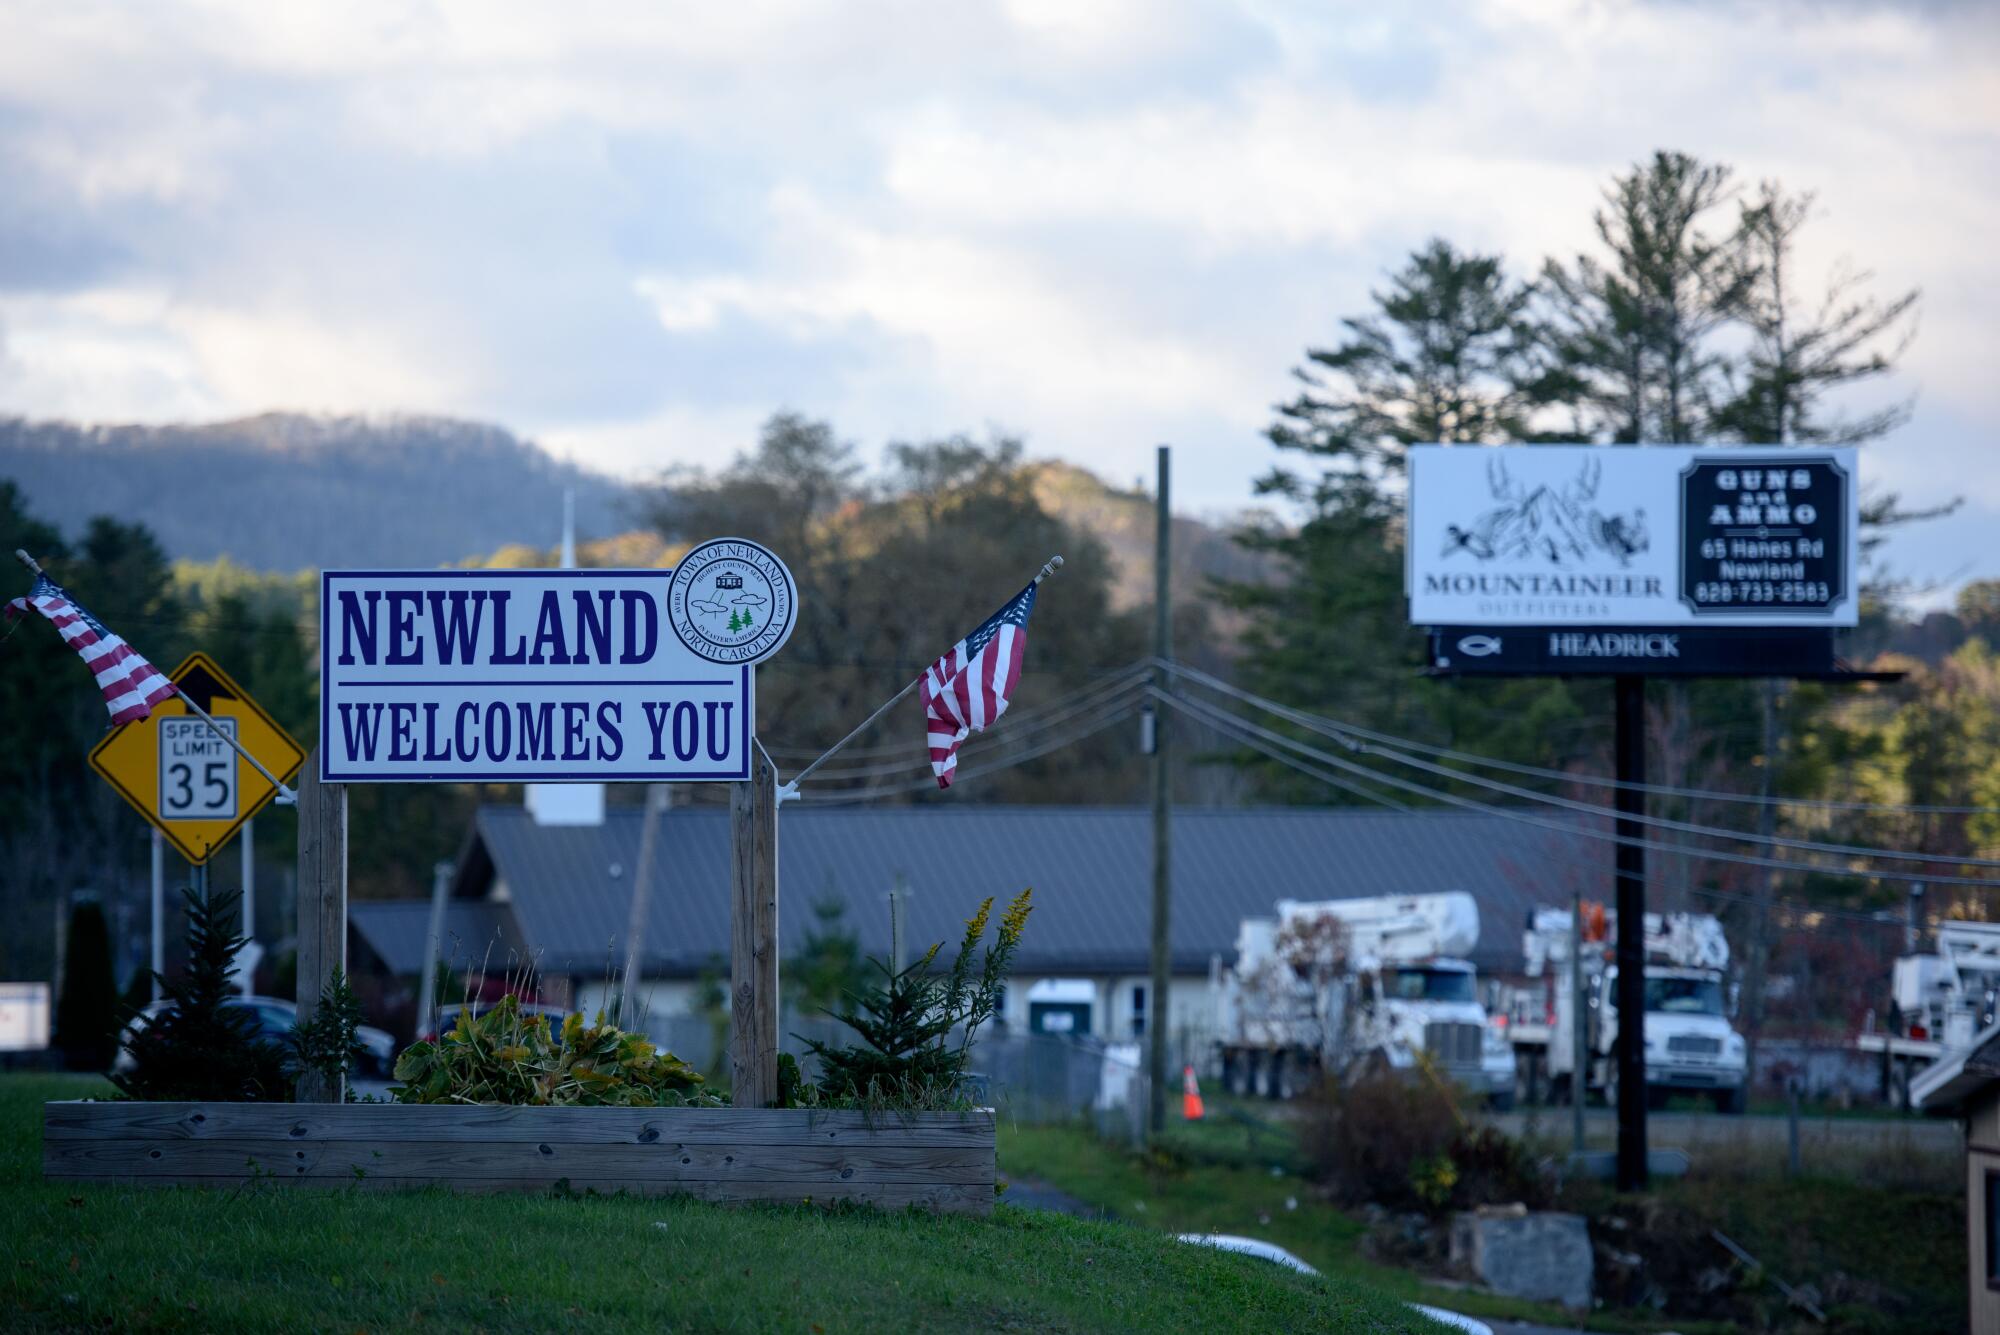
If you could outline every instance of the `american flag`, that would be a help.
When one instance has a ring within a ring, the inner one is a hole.
[[[175,685],[119,637],[105,627],[44,574],[38,574],[30,594],[7,603],[4,616],[10,622],[34,609],[55,626],[67,645],[76,651],[93,674],[105,699],[113,726],[143,720],[151,715],[151,706],[176,693]]]
[[[926,714],[930,760],[940,789],[950,787],[956,766],[958,748],[971,733],[989,728],[1007,710],[1010,694],[1019,680],[1026,647],[1026,626],[1037,596],[1037,584],[1032,582],[1002,608],[932,664],[921,679],[920,694]]]

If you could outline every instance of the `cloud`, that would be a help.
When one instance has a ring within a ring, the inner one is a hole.
[[[1091,6],[1020,0],[937,7],[787,3],[685,10],[599,0],[552,10],[527,0],[127,6],[91,0],[50,7],[0,0],[0,178],[0,412],[155,421],[289,408],[454,413],[504,422],[581,461],[641,476],[671,462],[722,463],[779,407],[832,417],[846,436],[873,442],[997,426],[1125,482],[1148,471],[1154,443],[1177,445],[1177,494],[1194,508],[1235,509],[1271,458],[1256,437],[1306,345],[1327,343],[1400,257],[1433,233],[1506,254],[1518,270],[1592,245],[1588,216],[1610,171],[1669,145],[1821,192],[1808,268],[1849,257],[1878,271],[1884,289],[1925,288],[1924,328],[1903,386],[1923,395],[1910,428],[1870,456],[1870,472],[1921,502],[1962,487],[1988,503],[2000,488],[1974,426],[2000,413],[1987,356],[2000,299],[1994,171],[2000,150],[2000,30],[1984,7],[1461,0],[1395,10],[1253,0]]]
[[[746,592],[737,595],[731,600],[734,605],[741,606],[760,606],[769,601],[765,597]]]

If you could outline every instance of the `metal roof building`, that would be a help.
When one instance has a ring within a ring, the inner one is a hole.
[[[797,946],[817,900],[838,898],[868,954],[888,954],[887,891],[900,873],[909,885],[908,929],[915,948],[958,940],[964,920],[988,894],[1002,902],[1032,885],[1036,907],[1015,969],[1022,974],[1143,974],[1147,968],[1151,893],[1150,812],[1141,808],[965,805],[889,808],[784,808],[780,825],[780,936],[787,953]],[[1518,970],[1521,929],[1532,905],[1565,901],[1574,884],[1600,895],[1610,886],[1610,844],[1482,813],[1437,810],[1405,813],[1343,808],[1180,809],[1173,814],[1172,969],[1179,975],[1206,975],[1212,956],[1231,957],[1240,919],[1272,913],[1279,898],[1311,899],[1464,890],[1481,905],[1481,933],[1473,961],[1485,970]],[[519,807],[481,809],[455,875],[447,951],[459,961],[534,956],[545,973],[600,980],[621,965],[642,821],[639,808],[612,808],[601,825],[543,825]],[[729,815],[723,808],[677,808],[662,815],[642,972],[651,978],[693,977],[729,951]],[[354,902],[349,909],[356,933],[397,973],[415,972],[428,912],[418,904]]]

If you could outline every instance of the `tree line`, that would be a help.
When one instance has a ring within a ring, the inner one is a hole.
[[[1325,346],[1310,347],[1266,434],[1280,462],[1255,484],[1265,511],[1234,536],[1267,577],[1219,580],[1175,607],[1182,656],[1281,702],[1416,739],[1580,775],[1609,772],[1609,683],[1583,681],[1439,682],[1421,677],[1424,645],[1403,615],[1401,506],[1405,453],[1412,443],[1663,442],[1856,443],[1883,441],[1908,415],[1892,374],[1914,324],[1916,293],[1877,295],[1863,272],[1801,273],[1798,238],[1814,217],[1811,197],[1768,182],[1743,188],[1726,167],[1664,152],[1612,178],[1594,215],[1595,249],[1522,269],[1437,238],[1417,248]],[[724,468],[663,476],[638,510],[645,533],[587,551],[585,561],[663,560],[715,533],[743,534],[785,554],[806,594],[789,648],[759,673],[759,729],[796,769],[991,612],[1056,551],[1070,561],[1035,613],[1018,710],[1061,699],[1149,652],[1151,608],[1116,596],[1119,573],[1092,528],[1047,503],[1018,438],[959,436],[890,445],[872,472],[831,423],[781,412]],[[2000,806],[2000,678],[1990,646],[2000,625],[2000,584],[1968,586],[1955,613],[1907,622],[1886,572],[1873,559],[1855,653],[1914,649],[1902,684],[1858,689],[1726,681],[1655,685],[1647,708],[1659,783],[1911,806]],[[31,548],[100,616],[167,667],[197,645],[218,659],[306,746],[316,740],[315,581],[216,564],[175,566],[141,525],[98,517],[73,542],[28,511],[17,488],[0,483],[0,543]],[[144,828],[82,763],[104,726],[102,708],[53,635],[21,632],[0,647],[0,784],[17,797],[0,811],[8,921],[48,923],[60,895],[144,885]],[[395,785],[353,790],[355,894],[406,898],[426,891],[431,862],[454,855],[479,801],[518,801],[517,788]],[[1862,911],[1895,903],[1895,888],[1858,877],[1770,875],[1693,855],[1654,858],[1657,903],[1724,910],[1742,938],[1784,952],[1785,904],[1803,901]],[[1096,803],[1140,801],[1146,776],[1134,727],[1116,726],[985,779],[948,800]],[[1181,800],[1346,803],[1360,801],[1194,728],[1174,753]],[[1990,815],[1782,808],[1768,828],[1960,856],[2000,843]],[[865,736],[832,770],[852,790],[919,783],[884,800],[928,801],[915,705]],[[27,929],[0,939],[0,968],[17,977],[49,976],[51,934]],[[1689,797],[1655,797],[1655,814],[1741,827],[1745,811]],[[1923,516],[1877,491],[1864,498],[1868,538]],[[280,873],[292,817],[275,810],[262,818]],[[490,559],[553,564],[554,553],[531,549]],[[1573,795],[1604,802],[1605,790],[1578,784]]]

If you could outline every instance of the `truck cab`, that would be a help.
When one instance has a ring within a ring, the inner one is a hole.
[[[1353,1045],[1360,1053],[1377,1052],[1394,1068],[1408,1069],[1427,1059],[1438,1073],[1461,1087],[1503,1107],[1512,1105],[1515,1070],[1513,1055],[1507,1043],[1489,1027],[1486,1009],[1478,999],[1476,969],[1465,959],[1436,957],[1427,960],[1383,965],[1363,976],[1360,1011],[1356,1020]]]
[[[1747,1074],[1745,1045],[1728,1018],[1723,976],[1717,970],[1652,964],[1645,971],[1644,1065],[1649,1101],[1662,1101],[1674,1094],[1698,1094],[1712,1099],[1719,1110],[1733,1113],[1743,1111]],[[1616,1002],[1616,965],[1607,968],[1596,982],[1593,1012],[1598,1022],[1592,1048],[1603,1069],[1600,1083],[1610,1098],[1616,1095],[1615,1044],[1620,1020]]]
[[[1533,985],[1512,992],[1503,1031],[1518,1055],[1531,1098],[1543,1083],[1559,1101],[1584,1091],[1602,1091],[1610,1102],[1616,1101],[1617,967],[1611,956],[1617,917],[1589,903],[1571,911],[1545,907],[1531,912],[1523,937],[1524,968]],[[1742,1112],[1747,1090],[1747,1048],[1729,1020],[1727,998],[1728,945],[1719,922],[1709,914],[1647,914],[1642,923],[1646,1009],[1643,1030],[1643,1054],[1648,1101],[1663,1101],[1673,1093],[1706,1095],[1724,1112]],[[1571,979],[1582,999],[1583,1016],[1579,1026]],[[1578,943],[1573,916],[1583,924],[1582,941]]]

